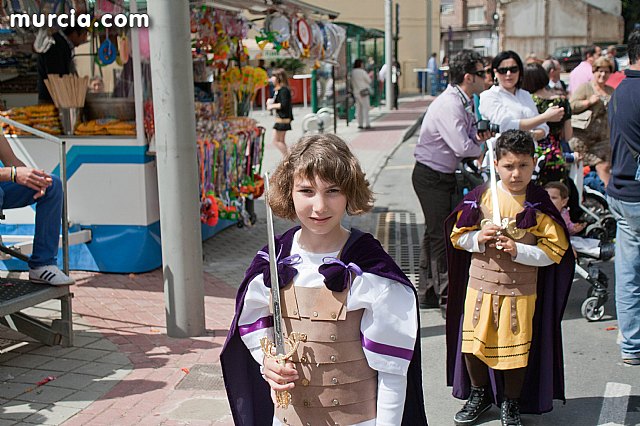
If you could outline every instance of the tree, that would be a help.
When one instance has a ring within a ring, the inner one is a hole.
[[[625,27],[625,31],[624,42],[626,43],[629,35],[634,29],[635,25],[640,25],[640,2],[637,0],[622,0],[622,15],[624,19]]]

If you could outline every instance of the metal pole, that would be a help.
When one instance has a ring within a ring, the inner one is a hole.
[[[391,111],[393,106],[393,94],[392,71],[393,62],[392,49],[393,38],[392,23],[392,0],[385,0],[385,63],[387,64],[385,80],[386,111]]]
[[[334,112],[333,117],[333,121],[334,133],[338,134],[337,133],[337,104],[336,88],[335,79],[336,75],[335,71],[335,67],[333,64],[331,73],[332,77],[332,82],[333,104],[333,110]],[[347,114],[348,116],[348,111]]]
[[[303,104],[305,109],[306,109],[308,105],[307,98],[307,91],[306,78],[304,78],[302,79],[303,87]]]
[[[202,335],[205,329],[204,304],[204,292],[202,276],[202,242],[199,208],[196,144],[194,94],[190,39],[190,17],[188,0],[155,0],[148,2],[148,13],[153,21],[150,31],[151,67],[156,133],[158,186],[162,242],[163,274],[166,310],[167,334],[171,337],[190,337]]]
[[[317,82],[317,70],[313,69],[311,73],[311,108],[313,113],[317,113],[318,109]],[[326,82],[325,84],[325,93],[326,91]]]
[[[427,35],[426,39],[427,47],[426,45],[427,63],[429,59],[432,52],[432,0],[427,0]]]
[[[63,193],[62,214],[62,232],[63,266],[63,272],[68,275],[69,273],[69,240],[68,235],[69,231],[68,214],[67,191],[67,180],[66,157],[66,141],[62,140],[60,146],[60,177],[62,184]]]
[[[136,131],[136,138],[140,143],[144,143],[145,139],[144,125],[143,88],[141,58],[139,44],[139,29],[135,28],[131,28],[132,57],[131,55],[134,86],[134,100]],[[138,13],[137,2],[133,1],[129,2],[130,12],[133,13]]]

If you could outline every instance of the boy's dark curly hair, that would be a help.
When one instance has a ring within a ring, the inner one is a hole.
[[[531,156],[533,159],[535,152],[535,144],[533,139],[529,132],[518,130],[508,130],[503,132],[497,140],[495,147],[496,155],[496,160],[499,161],[502,156],[510,152],[514,154],[525,154]]]

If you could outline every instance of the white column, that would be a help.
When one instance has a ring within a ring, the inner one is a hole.
[[[202,335],[205,329],[204,312],[204,292],[202,274],[202,253],[198,190],[193,76],[190,39],[189,0],[154,0],[148,2],[150,26],[151,69],[155,120],[157,163],[163,262],[163,276],[166,308],[167,334],[172,337],[189,337]]]
[[[391,111],[393,104],[393,94],[392,71],[393,60],[392,49],[393,43],[392,20],[392,0],[385,0],[385,63],[387,64],[385,80],[385,86],[386,110]]]

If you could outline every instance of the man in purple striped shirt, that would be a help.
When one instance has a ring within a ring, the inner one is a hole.
[[[476,52],[469,50],[462,50],[451,59],[450,66],[450,86],[430,104],[422,123],[419,140],[414,153],[416,161],[412,176],[413,186],[421,204],[425,219],[425,231],[421,249],[418,294],[421,308],[446,308],[448,280],[444,236],[444,221],[452,210],[452,197],[456,192],[457,186],[454,172],[460,160],[464,158],[481,156],[480,144],[492,135],[488,132],[478,135],[475,125],[473,95],[483,91],[485,72],[481,56]]]

